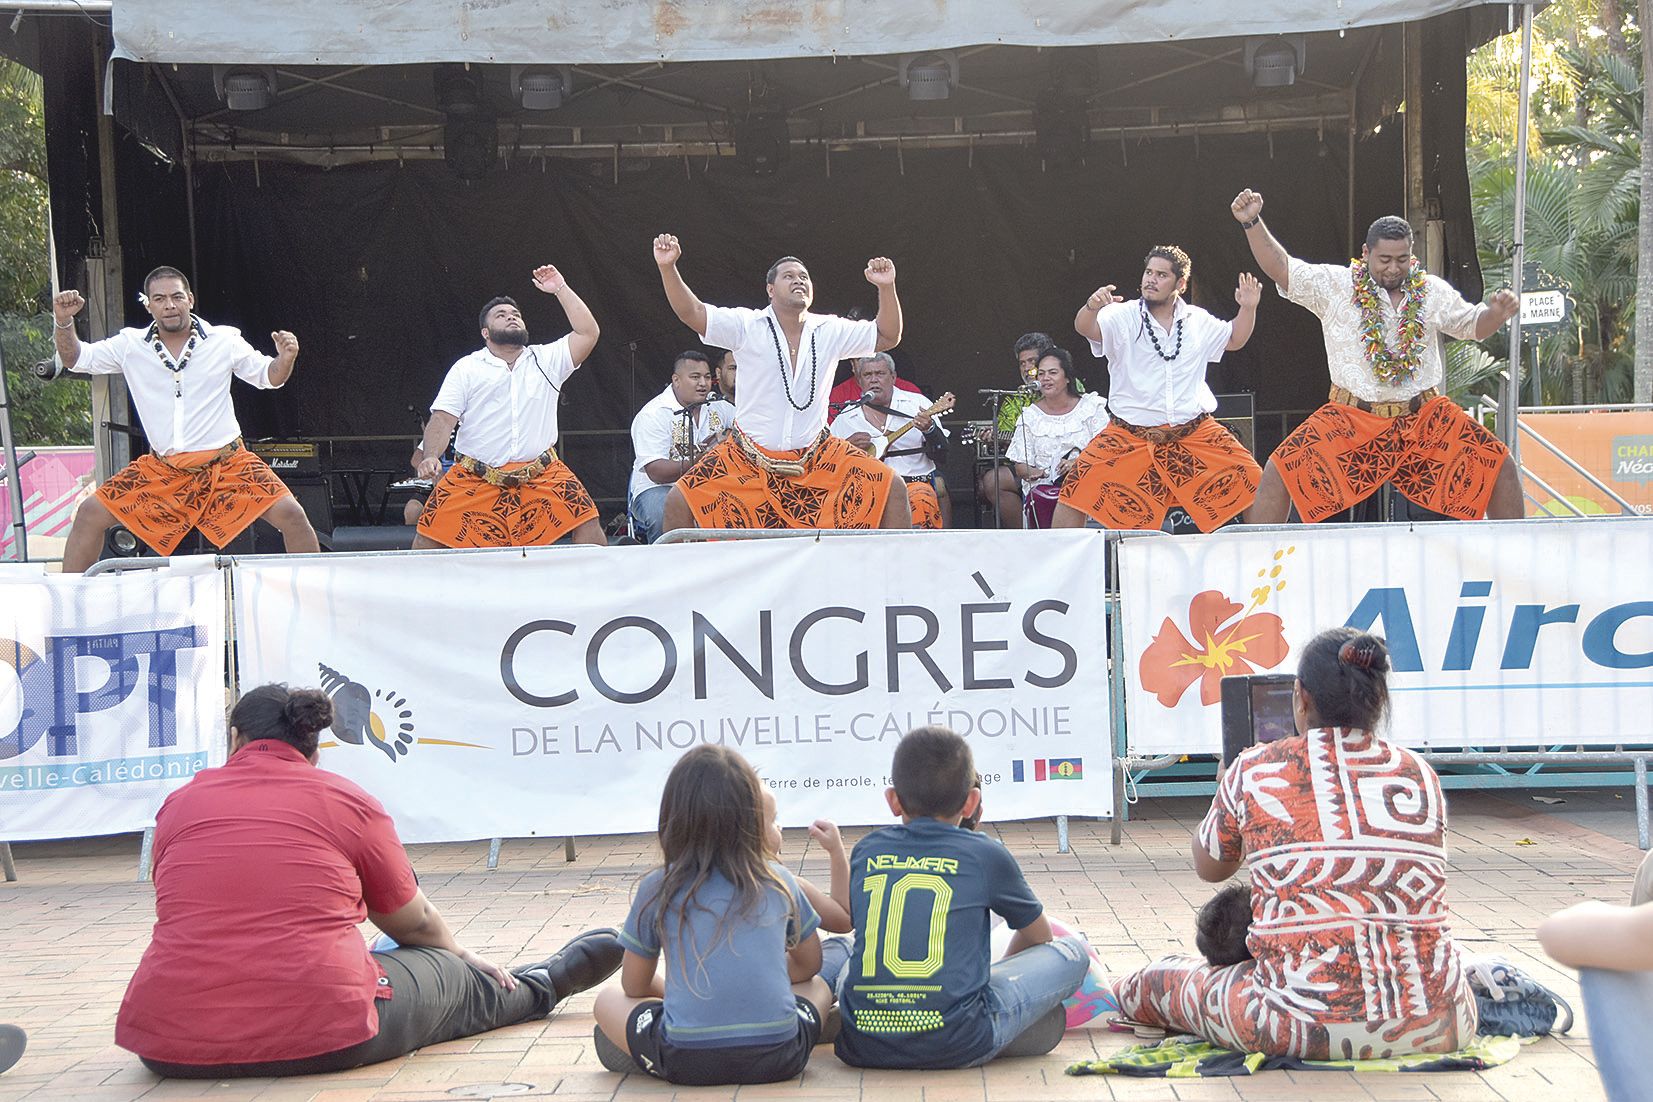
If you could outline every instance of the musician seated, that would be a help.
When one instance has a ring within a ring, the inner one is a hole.
[[[434,487],[434,482],[424,482],[422,491],[413,494],[405,503],[403,511],[404,525],[415,526]],[[417,477],[409,482],[418,482],[417,473],[424,456],[422,443],[415,447],[409,462]],[[450,449],[441,456],[442,474],[446,474],[447,470],[454,464]],[[393,490],[401,487],[392,485]]]
[[[861,391],[860,401],[847,407],[831,424],[830,432],[880,459],[906,481],[913,527],[940,529],[950,524],[952,502],[935,460],[945,455],[948,434],[935,415],[952,408],[952,395],[946,394],[935,404],[914,390],[901,388],[893,359],[885,352],[857,360],[852,371]]]
[[[1030,528],[1050,528],[1062,483],[1077,457],[1108,422],[1107,406],[1099,394],[1082,392],[1073,371],[1071,354],[1059,347],[1051,346],[1041,351],[1035,372],[1039,396],[1022,409],[1006,454],[1023,487],[1023,527]]]
[[[701,452],[721,438],[734,421],[735,409],[729,402],[710,398],[713,374],[708,356],[690,349],[679,354],[674,364],[670,385],[641,409],[630,426],[635,458],[628,494],[628,510],[637,539],[652,544],[662,533],[665,499],[672,485],[694,464]]]

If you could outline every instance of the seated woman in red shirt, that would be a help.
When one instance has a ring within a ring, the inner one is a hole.
[[[1253,919],[1246,945],[1254,958],[1220,968],[1186,955],[1160,959],[1118,983],[1119,1005],[1128,1018],[1196,1034],[1218,1045],[1243,1052],[1314,1059],[1361,1059],[1455,1051],[1476,1039],[1477,1005],[1447,926],[1445,804],[1437,775],[1421,757],[1381,735],[1388,707],[1388,652],[1382,639],[1347,627],[1325,631],[1303,646],[1293,700],[1298,735],[1246,749],[1228,767],[1192,846],[1196,873],[1206,881],[1221,882],[1248,866]]]
[[[316,767],[318,734],[332,722],[331,701],[321,692],[266,685],[244,694],[230,714],[231,757],[223,767],[203,771],[166,799],[156,818],[154,857],[157,920],[151,941],[124,996],[114,1039],[160,1075],[191,1078],[293,1075],[340,1071],[401,1056],[418,1048],[547,1015],[559,1000],[598,984],[618,968],[624,952],[613,929],[583,933],[545,961],[508,972],[459,945],[441,915],[422,892],[389,817],[377,800],[349,780]],[[388,952],[370,953],[358,925],[367,918],[399,945]]]

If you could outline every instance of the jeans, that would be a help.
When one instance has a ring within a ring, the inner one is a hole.
[[[1623,972],[1586,968],[1580,970],[1580,983],[1589,1025],[1590,1039],[1601,1081],[1610,1102],[1635,1102],[1646,1097],[1647,1067],[1639,1063],[1641,1048],[1646,1042],[1648,1020],[1653,1017],[1653,972]]]
[[[656,485],[642,491],[629,500],[628,511],[634,525],[636,537],[644,543],[652,543],[660,538],[663,528],[665,500],[671,488],[671,485]]]
[[[992,963],[987,994],[987,1010],[993,1034],[993,1049],[973,1064],[980,1065],[992,1060],[1003,1048],[1078,989],[1088,971],[1090,958],[1084,940],[1069,934]],[[851,937],[823,938],[821,977],[841,1000],[853,946]]]
[[[204,1079],[287,1076],[338,1072],[399,1057],[417,1049],[548,1015],[556,1001],[555,992],[519,976],[517,988],[510,992],[444,949],[402,947],[375,954],[394,997],[375,1001],[379,1028],[376,1036],[343,1049],[304,1058],[256,1063],[197,1065],[142,1060],[150,1070],[164,1077]]]

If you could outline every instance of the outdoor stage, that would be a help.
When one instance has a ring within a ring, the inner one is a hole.
[[[673,1088],[634,1075],[623,1079],[600,1069],[591,1045],[591,994],[573,998],[546,1023],[525,1024],[342,1075],[285,1081],[161,1082],[109,1041],[121,992],[148,940],[154,892],[133,879],[137,838],[18,845],[20,883],[0,885],[0,925],[17,951],[0,956],[0,1019],[27,1027],[32,1045],[20,1065],[0,1078],[0,1102],[152,1102],[206,1098],[222,1102],[434,1102],[459,1097],[523,1097],[565,1102],[673,1097]],[[1506,1065],[1481,1073],[1408,1074],[1266,1073],[1250,1079],[1152,1080],[1063,1076],[1065,1065],[1125,1047],[1127,1036],[1081,1026],[1049,1057],[999,1061],[981,1071],[862,1073],[819,1048],[801,1079],[758,1088],[704,1088],[677,1092],[682,1099],[788,1099],[794,1102],[1036,1102],[1041,1099],[1284,1100],[1460,1100],[1464,1102],[1593,1102],[1601,1098],[1584,1022],[1568,1038],[1539,1040]],[[1542,956],[1531,931],[1552,910],[1587,897],[1625,900],[1639,855],[1624,802],[1603,791],[1561,791],[1562,805],[1540,805],[1525,794],[1451,793],[1449,900],[1454,934],[1473,953],[1500,953],[1578,1006],[1576,980]],[[1106,823],[1074,823],[1072,853],[1059,854],[1050,823],[1001,824],[990,829],[1013,850],[1034,890],[1054,913],[1071,918],[1113,969],[1127,970],[1171,950],[1191,950],[1194,910],[1213,890],[1193,876],[1187,839],[1206,801],[1176,798],[1138,805],[1123,846],[1109,846]],[[410,852],[423,886],[448,918],[461,942],[499,963],[539,958],[579,930],[623,919],[636,878],[652,862],[650,835],[586,838],[578,862],[568,865],[555,841],[507,843],[498,871],[485,870],[483,846],[415,845]],[[825,885],[827,864],[801,830],[790,830],[783,851],[788,866]]]

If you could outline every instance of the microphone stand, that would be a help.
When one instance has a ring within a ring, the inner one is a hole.
[[[1010,396],[1029,393],[1026,387],[1011,389],[979,388],[977,394],[987,396],[993,412],[991,424],[993,438],[992,473],[993,495],[990,504],[995,529],[1003,529],[1003,522],[999,502],[999,472],[1003,466],[1004,450],[999,441],[1000,423],[1005,402]]]

